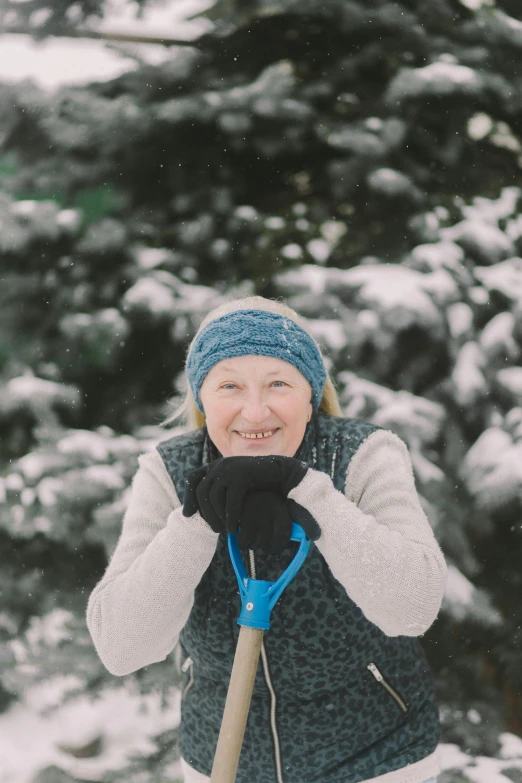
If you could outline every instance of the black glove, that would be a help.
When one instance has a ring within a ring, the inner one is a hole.
[[[262,547],[278,552],[282,550],[290,540],[292,521],[298,522],[301,526],[310,540],[317,540],[321,534],[320,527],[309,511],[293,499],[285,498],[271,490],[254,490],[246,495],[243,504],[240,522],[240,528],[237,539],[239,546],[255,550]]]
[[[307,473],[308,464],[290,457],[275,455],[264,456],[244,456],[222,457],[187,474],[184,496],[183,514],[188,517],[199,511],[201,515],[215,532],[227,532],[236,533],[240,524],[243,502],[246,495],[253,490],[271,490],[286,499],[289,492],[298,485]]]

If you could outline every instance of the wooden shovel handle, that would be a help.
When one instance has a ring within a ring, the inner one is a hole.
[[[220,731],[210,779],[212,783],[234,783],[246,726],[264,632],[264,630],[241,625]]]

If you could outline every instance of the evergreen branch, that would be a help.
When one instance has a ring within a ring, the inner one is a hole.
[[[160,44],[166,46],[173,46],[190,47],[204,49],[208,40],[208,36],[204,35],[199,38],[191,40],[137,34],[97,31],[86,29],[80,30],[53,31],[45,37],[53,37],[76,38],[138,43],[145,43]],[[25,27],[16,25],[2,31],[0,35],[29,35],[34,37],[37,31],[29,26]]]

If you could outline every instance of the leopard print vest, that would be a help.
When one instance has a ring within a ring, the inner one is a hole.
[[[277,749],[270,710],[273,700],[261,665],[258,669],[236,779],[239,783],[291,783],[356,783],[400,769],[432,753],[440,741],[441,730],[432,674],[418,638],[405,636],[389,637],[368,619],[335,578],[313,541],[306,560],[273,608],[270,629],[263,637],[272,687],[278,700],[275,718]],[[210,776],[238,637],[239,593],[225,535],[220,535],[213,559],[195,591],[193,608],[179,638],[183,657],[192,664],[184,672],[178,749],[190,766]],[[314,412],[295,457],[328,474],[337,490],[344,492],[349,462],[367,436],[379,428],[367,422]],[[204,428],[160,442],[157,447],[181,501],[187,472],[221,456]],[[256,578],[276,582],[293,558],[298,545],[291,541],[280,554],[255,551]],[[248,565],[248,552],[243,552],[243,561]],[[276,752],[279,756],[279,774],[276,767]]]

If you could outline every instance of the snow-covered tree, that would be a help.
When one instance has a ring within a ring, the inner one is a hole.
[[[122,680],[111,678],[96,658],[83,618],[88,593],[102,574],[118,536],[138,455],[167,435],[158,425],[183,393],[182,368],[185,349],[205,313],[228,297],[252,293],[283,297],[305,317],[326,354],[346,414],[392,428],[409,446],[421,500],[450,566],[442,614],[422,640],[435,673],[448,758],[445,783],[474,780],[487,769],[504,781],[521,774],[522,700],[520,570],[522,463],[522,201],[521,150],[522,90],[518,68],[522,40],[522,12],[516,3],[434,0],[428,3],[343,0],[221,0],[208,12],[215,29],[192,47],[173,49],[171,59],[159,66],[144,65],[109,82],[45,94],[29,83],[1,86],[0,315],[0,584],[4,600],[0,620],[0,706],[8,716],[29,689],[55,682],[59,703],[131,688],[144,700],[161,692],[165,708],[177,686],[175,661],[156,664]],[[176,778],[176,727],[174,718],[132,762],[121,759],[103,779],[164,781]],[[71,757],[94,766],[103,746],[97,734],[68,742]]]

